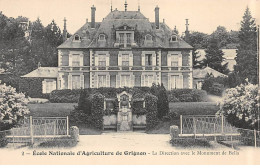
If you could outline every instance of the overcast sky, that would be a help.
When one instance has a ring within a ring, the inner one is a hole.
[[[164,18],[166,22],[173,30],[175,24],[180,33],[185,32],[185,19],[188,18],[190,26],[189,27],[191,31],[198,31],[206,33],[212,33],[219,25],[224,26],[229,30],[238,30],[240,26],[240,22],[247,5],[250,9],[252,14],[255,19],[260,13],[260,0],[140,0],[141,12],[154,23],[154,9],[157,4],[160,8],[160,21],[162,22]],[[111,0],[0,0],[0,9],[6,16],[11,17],[23,16],[28,17],[31,21],[35,21],[39,17],[45,26],[51,22],[54,19],[59,26],[63,29],[63,18],[67,17],[67,28],[69,32],[73,34],[76,31],[86,22],[86,18],[90,18],[91,13],[90,8],[92,5],[96,5],[96,21],[100,22],[110,11],[110,6]],[[124,10],[124,0],[112,0],[113,4],[113,9]],[[138,0],[128,0],[128,10],[135,11],[138,9]],[[259,13],[256,13],[257,9]],[[257,21],[259,21],[258,16]]]

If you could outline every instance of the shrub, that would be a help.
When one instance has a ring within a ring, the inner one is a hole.
[[[143,101],[134,101],[132,106],[132,110],[133,114],[135,114],[139,116],[140,115],[145,115],[147,112],[145,108],[143,108]]]
[[[0,148],[3,147],[5,147],[8,143],[5,132],[0,132]]]
[[[224,96],[222,100],[220,109],[217,114],[222,114],[227,115],[227,120],[233,125],[237,127],[244,128],[255,129],[259,129],[256,123],[259,122],[258,116],[259,114],[258,110],[260,103],[258,92],[258,87],[257,85],[249,84],[246,84],[238,86],[235,88],[227,89]]]
[[[162,119],[163,117],[168,115],[169,111],[169,104],[167,92],[164,86],[162,85],[164,84],[158,85],[160,84],[156,85],[154,83],[151,88],[151,90],[152,94],[156,96],[158,98],[157,105],[157,109],[158,113],[157,114],[159,119]]]
[[[29,114],[29,109],[27,108],[28,100],[23,93],[17,93],[15,89],[16,88],[10,87],[12,86],[7,86],[4,84],[0,84],[0,125],[5,125],[7,128],[10,123],[11,127],[12,126],[16,125],[24,116],[24,115]],[[6,126],[5,121],[8,121],[9,124],[7,124]],[[0,127],[0,130],[3,130],[3,127]]]
[[[206,101],[207,94],[206,91],[202,90],[190,89],[173,89],[175,90],[168,91],[168,98],[169,102],[201,102]]]
[[[93,126],[94,126],[99,129],[103,129],[103,124],[104,108],[104,96],[102,94],[98,93],[94,94],[92,99],[91,100],[91,117]]]
[[[92,88],[80,89],[72,90],[68,89],[62,90],[55,90],[51,92],[50,97],[50,102],[55,103],[78,103],[80,95],[82,91],[83,90],[87,96],[88,95],[98,93],[104,94],[103,95],[107,98],[116,98],[116,95],[124,91],[131,93],[133,96],[134,99],[135,95],[140,95],[143,97],[144,94],[150,92],[150,88],[148,87],[138,87],[130,88],[124,87],[126,88]]]
[[[20,78],[19,83],[19,92],[22,92],[26,94],[26,96],[28,96],[34,98],[49,98],[49,94],[43,94],[42,91],[42,81],[45,79],[41,78]]]
[[[151,94],[147,94],[145,97],[146,109],[147,113],[146,118],[146,129],[147,131],[153,128],[157,125],[159,121],[157,117],[158,113],[157,108],[157,104],[158,98],[155,96]]]
[[[55,90],[51,92],[50,97],[50,102],[55,103],[74,103],[78,102],[81,90],[73,90],[68,89],[64,90]]]
[[[202,87],[202,89],[206,91],[211,94],[219,96],[222,96],[223,91],[224,93],[225,88],[228,88],[229,86],[229,81],[228,83],[229,78],[227,77],[213,77],[209,75],[208,75],[204,81]]]

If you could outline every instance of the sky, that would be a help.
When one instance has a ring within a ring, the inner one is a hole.
[[[160,9],[160,21],[162,22],[164,18],[166,23],[172,30],[176,26],[181,35],[185,30],[185,19],[189,19],[189,31],[198,31],[210,34],[219,26],[223,26],[227,28],[228,31],[233,30],[239,30],[241,20],[247,6],[249,7],[253,16],[259,25],[260,7],[260,0],[127,0],[129,11],[136,11],[138,8],[138,1],[140,2],[141,12],[152,22],[154,22],[154,8],[158,5]],[[100,22],[103,18],[107,16],[110,11],[111,5],[111,0],[0,0],[0,10],[5,15],[9,17],[14,17],[21,16],[28,17],[31,21],[35,21],[38,16],[45,26],[50,23],[54,19],[61,29],[63,29],[63,20],[65,16],[67,20],[67,29],[69,33],[73,34],[85,23],[87,18],[90,22],[91,11],[91,7],[93,4],[96,8],[96,21]],[[112,0],[113,9],[124,10],[124,6],[125,0]]]

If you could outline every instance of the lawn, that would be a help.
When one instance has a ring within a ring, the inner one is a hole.
[[[218,111],[219,107],[213,102],[181,102],[177,103],[171,103],[169,104],[170,110],[173,114],[173,112],[177,114],[178,115],[213,115]],[[40,117],[65,117],[69,115],[71,110],[73,110],[75,105],[78,105],[75,103],[47,103],[45,104],[29,104],[29,108],[31,112],[30,115]],[[148,133],[155,134],[167,134],[169,133],[169,129],[171,125],[179,125],[179,120],[178,118],[172,121],[161,121],[154,129],[149,131]],[[91,134],[89,135],[101,134],[101,131],[96,130],[92,128],[88,128],[84,125],[79,125],[80,133],[81,134]]]
[[[30,115],[37,117],[64,117],[68,116],[73,109],[74,109],[74,105],[77,105],[77,103],[47,103],[45,104],[29,104],[28,106],[30,110]]]
[[[176,114],[183,115],[214,115],[219,109],[215,102],[181,102],[179,103],[171,103],[169,104],[170,110],[171,112],[175,112]]]

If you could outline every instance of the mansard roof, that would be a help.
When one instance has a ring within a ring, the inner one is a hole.
[[[59,49],[64,48],[100,48],[98,40],[100,34],[104,34],[106,37],[106,43],[104,48],[113,48],[116,41],[116,31],[121,29],[124,25],[130,30],[135,31],[135,41],[138,47],[143,48],[147,47],[144,44],[145,36],[148,34],[152,35],[153,39],[152,44],[147,48],[174,48],[172,49],[180,48],[184,48],[191,49],[192,47],[182,39],[178,36],[177,36],[178,42],[170,42],[171,35],[176,35],[165,23],[160,23],[160,29],[156,29],[154,22],[150,22],[148,18],[147,18],[139,11],[120,11],[116,10],[111,12],[104,18],[102,22],[95,22],[95,28],[91,28],[91,23],[89,22],[85,23],[77,32],[62,44],[58,47]],[[78,35],[81,37],[80,41],[74,41],[74,35]]]

